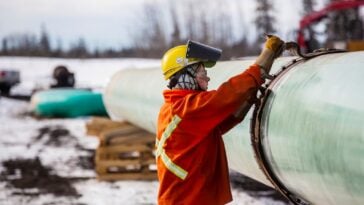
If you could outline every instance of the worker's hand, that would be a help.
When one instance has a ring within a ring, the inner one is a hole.
[[[277,57],[281,54],[283,50],[283,46],[284,42],[278,37],[273,35],[267,35],[266,37],[265,48],[269,49],[276,53],[277,55]]]
[[[265,45],[261,53],[258,57],[255,63],[261,67],[261,71],[263,75],[264,72],[264,75],[269,74],[272,65],[275,58],[279,57],[282,53],[283,51],[284,43],[279,37],[271,35],[267,35]]]

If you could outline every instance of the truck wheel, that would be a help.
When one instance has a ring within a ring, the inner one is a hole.
[[[11,86],[5,85],[4,85],[0,87],[1,95],[4,96],[9,96],[10,92],[10,90]]]

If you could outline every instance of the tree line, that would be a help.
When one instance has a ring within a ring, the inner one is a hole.
[[[86,42],[82,37],[69,46],[69,49],[63,49],[60,41],[53,47],[50,42],[51,37],[44,26],[41,27],[40,35],[29,34],[11,35],[3,38],[0,53],[0,55],[15,56],[37,56],[52,57],[75,58],[135,57],[150,58],[160,58],[166,50],[176,45],[184,44],[190,39],[223,49],[223,59],[230,59],[236,57],[255,55],[259,53],[260,49],[259,45],[264,41],[264,34],[276,33],[276,21],[275,17],[276,11],[271,0],[257,0],[256,3],[254,24],[257,36],[253,41],[249,41],[247,37],[251,29],[244,25],[244,16],[242,6],[238,1],[231,1],[217,0],[213,1],[205,0],[198,1],[190,0],[181,1],[167,0],[167,5],[152,1],[146,1],[139,16],[140,23],[133,26],[131,46],[127,48],[111,49],[90,49]],[[328,24],[329,34],[328,39],[332,39],[337,38],[338,29],[344,35],[347,29],[344,21],[338,21],[334,18]],[[315,0],[302,0],[302,7],[301,16],[314,12]],[[309,27],[308,32],[316,47],[322,46],[315,39],[315,28]],[[358,14],[350,15],[359,18]],[[328,4],[335,0],[327,0]],[[230,11],[235,9],[235,13]]]

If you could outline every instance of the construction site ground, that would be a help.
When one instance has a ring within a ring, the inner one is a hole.
[[[28,110],[29,106],[28,102],[11,99],[4,97],[0,100],[0,131],[1,135],[0,140],[0,203],[5,205],[20,204],[82,204],[86,205],[101,204],[156,204],[158,182],[155,178],[147,179],[134,179],[104,180],[98,177],[95,164],[96,151],[100,145],[100,138],[87,134],[86,125],[92,118],[60,119],[48,119],[34,118]],[[277,192],[270,188],[236,173],[232,173],[231,180],[234,201],[230,204],[245,204],[252,205],[267,204],[280,205],[289,204]]]

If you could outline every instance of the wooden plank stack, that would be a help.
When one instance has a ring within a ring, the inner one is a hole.
[[[99,147],[96,149],[95,158],[95,167],[98,179],[111,181],[120,180],[153,180],[157,179],[154,150],[155,135],[131,124],[126,122],[117,122],[104,118],[96,117],[86,124],[87,134],[97,136],[100,141]]]

